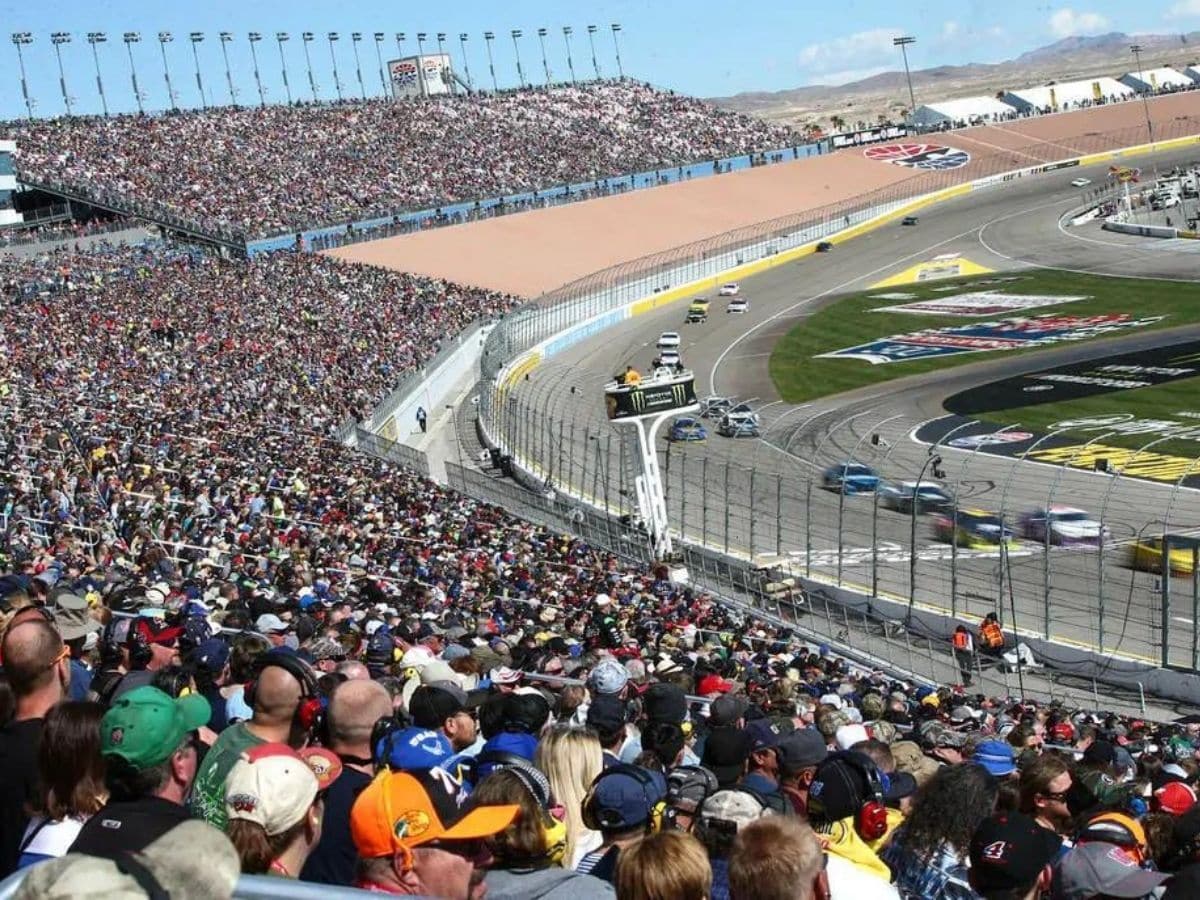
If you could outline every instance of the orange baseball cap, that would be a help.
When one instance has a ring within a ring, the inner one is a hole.
[[[520,809],[517,805],[473,806],[469,803],[459,806],[461,787],[452,777],[438,770],[401,772],[383,769],[361,793],[352,807],[350,821],[352,838],[359,854],[364,859],[390,856],[401,848],[411,849],[435,841],[472,840],[494,836],[513,822]]]

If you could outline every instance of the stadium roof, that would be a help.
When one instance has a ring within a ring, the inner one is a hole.
[[[1130,87],[1112,78],[1100,76],[1100,78],[1042,86],[1015,89],[1006,93],[1036,107],[1061,107],[1065,105],[1096,100],[1098,96],[1106,98],[1113,96],[1124,97],[1134,93]]]
[[[1193,83],[1192,79],[1169,67],[1162,67],[1153,69],[1127,73],[1123,80],[1134,80],[1155,89],[1166,87],[1190,87]]]
[[[1200,83],[1200,65],[1191,65],[1183,70],[1183,74],[1188,76],[1197,83]]]
[[[969,121],[975,118],[991,118],[995,116],[1006,116],[1012,114],[1015,110],[1013,106],[988,95],[977,96],[924,104],[918,111],[927,110],[953,121]]]

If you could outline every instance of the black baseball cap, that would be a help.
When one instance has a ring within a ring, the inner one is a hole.
[[[974,832],[969,848],[971,886],[977,891],[996,891],[1028,888],[1046,865],[1052,863],[1060,851],[1063,841],[1057,834],[1040,826],[1030,817],[1018,812],[1007,812],[997,814],[984,820]]]
[[[482,698],[477,694],[474,698],[453,682],[441,681],[417,687],[409,701],[409,714],[413,724],[425,729],[440,729],[446,719],[460,712],[477,708]]]
[[[687,700],[683,689],[673,683],[661,682],[649,686],[642,698],[646,717],[652,722],[658,722],[680,724],[687,718]]]
[[[586,724],[604,735],[611,735],[626,723],[626,714],[624,702],[615,695],[609,694],[598,694],[593,699],[588,709],[586,717]]]
[[[809,788],[808,812],[813,820],[835,822],[854,815],[870,797],[870,789],[865,771],[876,766],[867,755],[847,750],[829,757],[819,765]]]
[[[777,748],[783,769],[793,773],[805,768],[820,764],[828,754],[828,749],[824,738],[816,728],[802,728],[782,737]]]
[[[725,786],[734,784],[741,775],[751,751],[751,737],[744,730],[724,727],[713,730],[706,738],[701,764],[716,776],[720,785]]]

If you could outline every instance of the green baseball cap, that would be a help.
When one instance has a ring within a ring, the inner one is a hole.
[[[141,771],[163,763],[177,750],[187,734],[207,724],[211,715],[211,708],[207,699],[195,693],[175,700],[163,691],[152,686],[142,686],[120,696],[104,716],[101,723],[101,752],[106,757],[119,757],[137,770]]]

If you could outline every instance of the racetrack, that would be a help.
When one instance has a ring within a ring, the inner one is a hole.
[[[1071,503],[1101,515],[1114,531],[1114,543],[1099,552],[1023,545],[1002,559],[997,552],[970,551],[934,541],[927,521],[916,521],[916,589],[912,590],[912,518],[878,508],[871,496],[845,497],[819,489],[820,469],[851,456],[878,468],[886,479],[915,478],[929,456],[910,436],[918,424],[943,413],[940,400],[950,393],[1057,361],[1108,352],[1089,344],[991,361],[906,379],[794,408],[780,403],[766,371],[769,355],[778,338],[827,302],[938,255],[952,254],[997,271],[1040,266],[1127,276],[1198,279],[1197,242],[1167,242],[1106,233],[1093,226],[1082,231],[1059,229],[1059,217],[1081,203],[1081,192],[1069,184],[1073,178],[1104,179],[1106,166],[1062,170],[980,191],[926,210],[915,229],[892,224],[825,253],[776,268],[742,283],[752,309],[744,316],[725,315],[723,301],[715,301],[707,324],[683,325],[685,301],[626,322],[554,358],[517,385],[508,433],[524,431],[518,441],[521,457],[536,459],[552,481],[568,483],[614,508],[632,510],[632,451],[604,418],[600,386],[628,362],[646,370],[660,331],[681,331],[684,360],[697,374],[697,390],[754,399],[762,413],[766,439],[735,441],[714,436],[704,445],[676,445],[660,454],[671,522],[690,537],[743,556],[788,560],[794,570],[976,619],[1000,606],[1006,623],[1059,640],[1157,662],[1166,624],[1170,664],[1192,667],[1196,650],[1191,579],[1175,578],[1173,604],[1164,617],[1156,577],[1121,567],[1125,543],[1141,534],[1200,527],[1200,495],[1166,485],[942,448],[942,470],[964,506],[977,506],[1014,517],[1042,502]],[[1160,167],[1192,162],[1196,149],[1155,158]],[[1162,332],[1122,340],[1166,343]]]

